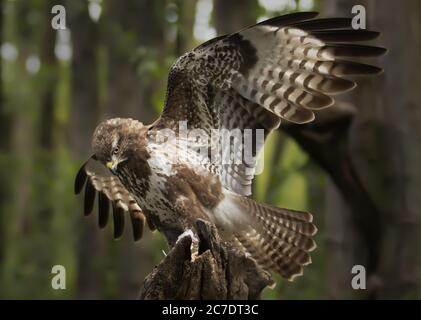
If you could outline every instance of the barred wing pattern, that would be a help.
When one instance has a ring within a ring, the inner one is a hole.
[[[352,89],[356,86],[355,82],[344,77],[355,75],[377,74],[381,72],[380,68],[358,62],[347,60],[347,58],[364,58],[382,55],[387,50],[378,47],[352,43],[375,39],[380,34],[372,31],[351,29],[351,18],[336,18],[312,19],[318,15],[313,12],[291,14],[270,19],[234,34],[218,37],[207,42],[181,57],[172,67],[168,82],[167,101],[162,115],[156,126],[174,128],[178,120],[183,121],[187,120],[190,128],[200,128],[209,132],[213,129],[253,128],[260,127],[265,130],[265,136],[279,124],[280,119],[300,124],[315,120],[314,111],[331,106],[334,102],[333,96]],[[241,159],[233,164],[220,166],[220,176],[225,187],[241,195],[250,195],[253,176],[253,165],[236,165]],[[234,152],[236,157],[244,157],[240,152]]]
[[[112,174],[106,167],[92,156],[78,171],[75,181],[75,193],[79,194],[85,185],[84,202],[84,211],[85,215],[89,215],[93,210],[96,194],[98,192],[98,223],[100,228],[104,228],[107,225],[109,217],[109,211],[110,203],[113,211],[114,233],[114,238],[117,239],[121,237],[124,231],[125,217],[125,213],[129,213],[131,220],[133,235],[135,241],[142,238],[145,222],[147,222],[151,230],[155,229],[151,222],[147,220],[140,207],[132,196],[122,184],[117,176]]]

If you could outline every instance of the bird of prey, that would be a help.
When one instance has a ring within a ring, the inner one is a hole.
[[[141,239],[146,222],[151,229],[159,229],[172,247],[179,237],[188,233],[195,237],[195,220],[203,219],[213,223],[224,240],[229,241],[253,259],[265,270],[278,273],[290,281],[303,273],[303,267],[311,262],[310,253],[316,246],[313,237],[317,231],[310,213],[280,208],[257,202],[250,198],[252,181],[255,174],[256,160],[245,159],[245,153],[259,154],[266,138],[283,120],[299,124],[311,122],[315,117],[314,112],[334,104],[333,96],[353,89],[356,85],[348,76],[381,73],[381,68],[348,59],[379,56],[386,51],[381,48],[360,43],[375,38],[380,34],[372,31],[351,29],[351,18],[332,18],[316,19],[317,12],[302,12],[280,16],[264,21],[235,33],[217,37],[202,44],[179,58],[173,65],[169,73],[165,105],[162,114],[153,124],[145,125],[136,120],[123,118],[110,119],[98,125],[92,137],[93,154],[78,172],[75,182],[75,192],[79,194],[85,184],[85,215],[92,211],[96,193],[98,193],[99,227],[107,225],[110,203],[113,209],[114,235],[118,239],[123,233],[125,212],[130,215],[135,240]],[[220,139],[234,130],[249,134],[251,145],[245,143],[246,134],[236,143],[231,139],[222,144]],[[227,148],[231,150],[226,161],[221,161]],[[199,140],[191,131],[200,131],[201,135]],[[163,133],[173,132],[172,138]],[[225,132],[218,136],[213,132]]]

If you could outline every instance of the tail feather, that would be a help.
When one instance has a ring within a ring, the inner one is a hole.
[[[242,249],[251,255],[264,269],[276,272],[285,278],[291,281],[296,277],[303,274],[303,267],[311,263],[310,252],[316,248],[316,244],[312,237],[316,234],[317,230],[316,226],[312,222],[312,215],[306,212],[297,211],[274,207],[266,204],[261,204],[256,202],[249,198],[243,197],[236,197],[237,206],[241,208],[243,212],[249,216],[255,223],[242,230],[235,233],[235,237],[241,245]]]
[[[261,266],[266,270],[276,272],[288,280],[292,281],[295,277],[303,274],[303,268],[301,264],[297,262],[286,256],[275,256],[269,252],[264,251],[261,247],[261,243],[256,241],[252,239],[246,234],[238,234],[237,237],[238,240],[247,251],[257,262]],[[255,229],[251,232],[257,232]]]

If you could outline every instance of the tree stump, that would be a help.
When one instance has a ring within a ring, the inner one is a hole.
[[[259,267],[255,261],[228,243],[221,240],[215,227],[210,223],[203,220],[197,220],[196,227],[199,238],[199,249],[197,254],[192,253],[191,247],[192,241],[191,237],[187,236],[180,239],[166,256],[145,279],[140,294],[140,299],[259,299],[262,290],[267,286],[274,283],[270,274]]]

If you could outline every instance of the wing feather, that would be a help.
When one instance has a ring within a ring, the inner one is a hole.
[[[353,75],[367,75],[381,73],[381,68],[348,59],[377,57],[385,53],[386,49],[359,43],[377,38],[380,33],[373,31],[351,29],[351,18],[336,18],[314,19],[318,14],[314,12],[302,12],[277,17],[264,21],[233,34],[221,36],[205,43],[181,57],[173,66],[169,75],[167,98],[163,113],[155,127],[175,128],[178,120],[187,121],[190,128],[201,128],[209,133],[213,129],[263,129],[265,138],[279,123],[280,119],[296,123],[306,123],[315,120],[315,111],[334,105],[333,96],[352,89],[356,86],[355,82],[347,77]],[[219,164],[219,172],[224,186],[239,194],[250,195],[254,165],[242,165]],[[234,148],[234,158],[238,160],[243,154]],[[261,150],[262,142],[255,150]]]
[[[109,217],[109,206],[110,202],[108,198],[104,193],[100,192],[99,191],[98,202],[98,224],[101,229],[106,227]]]
[[[89,215],[93,211],[96,193],[98,193],[98,224],[100,228],[104,228],[107,224],[109,219],[110,202],[112,206],[114,229],[114,238],[117,239],[122,236],[124,229],[125,212],[128,212],[131,220],[133,236],[136,242],[142,237],[146,221],[151,230],[156,229],[151,221],[147,220],[142,210],[128,190],[123,186],[118,177],[114,175],[101,163],[93,156],[81,167],[75,179],[75,193],[79,194],[85,185],[84,204],[84,211],[85,215]]]

